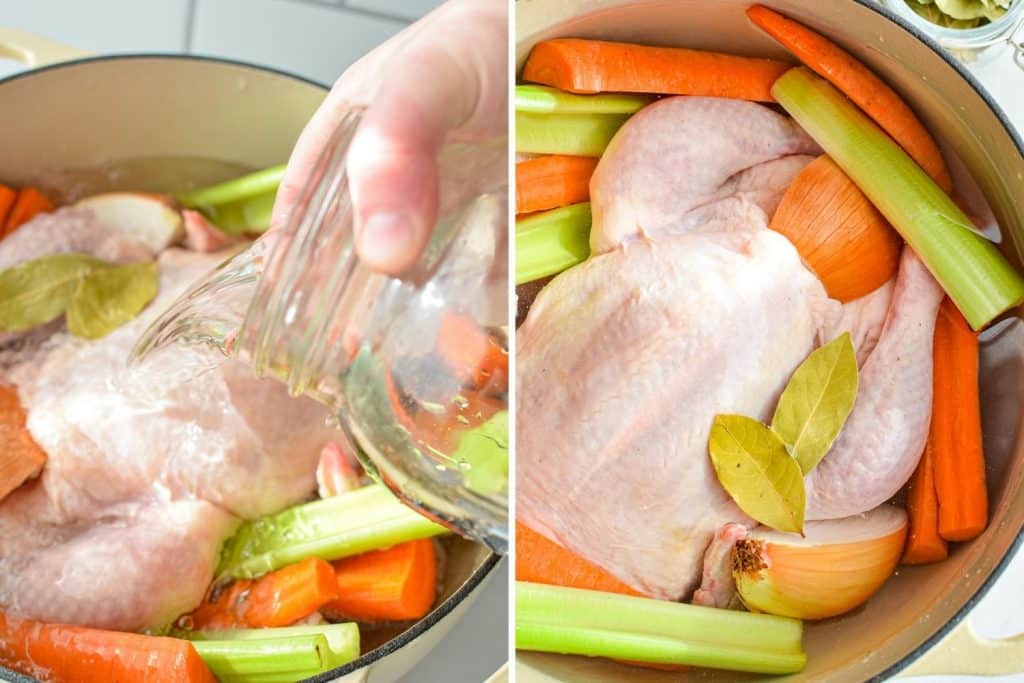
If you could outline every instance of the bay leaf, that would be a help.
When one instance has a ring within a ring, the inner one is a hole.
[[[838,436],[854,406],[859,383],[857,360],[849,333],[845,333],[811,353],[792,375],[778,402],[770,427],[784,442],[804,474],[810,472],[827,453]]]
[[[64,313],[77,286],[82,278],[106,263],[86,254],[76,253],[63,253],[31,260],[0,272],[0,331],[13,332],[27,330],[52,321]]]
[[[780,437],[759,421],[740,415],[717,415],[714,421],[709,439],[709,450],[712,463],[719,481],[737,504],[745,513],[762,524],[781,531],[802,533],[806,496],[802,473],[795,459],[791,457]]]
[[[158,287],[158,272],[156,262],[143,262],[119,266],[109,266],[95,270],[81,280],[72,295],[67,310],[67,323],[69,331],[75,336],[87,339],[97,339],[105,336],[136,317],[156,295]]]

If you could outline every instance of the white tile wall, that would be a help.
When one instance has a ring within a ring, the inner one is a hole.
[[[414,20],[425,14],[437,6],[441,4],[441,0],[346,0],[346,4],[353,8],[377,12],[383,12],[410,20]]]
[[[195,28],[191,48],[196,53],[222,56],[279,67],[327,83],[332,83],[346,67],[375,46],[403,28],[405,21],[365,14],[346,7],[315,4],[293,0],[197,0],[194,24]]]

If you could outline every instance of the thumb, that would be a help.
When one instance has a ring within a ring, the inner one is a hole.
[[[355,211],[357,244],[360,256],[370,267],[391,274],[400,274],[415,263],[427,242],[437,218],[439,182],[436,158],[449,130],[467,118],[475,106],[472,83],[467,87],[466,76],[444,51],[431,51],[404,62],[401,73],[388,78],[367,110],[349,149],[348,170]]]

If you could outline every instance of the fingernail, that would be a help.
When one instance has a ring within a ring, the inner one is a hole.
[[[416,227],[413,219],[408,213],[383,211],[372,214],[363,226],[359,236],[360,251],[362,258],[377,266],[388,264],[402,257],[414,242],[416,231]]]

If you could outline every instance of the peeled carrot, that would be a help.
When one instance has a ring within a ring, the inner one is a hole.
[[[917,468],[909,483],[907,494],[907,511],[909,519],[909,530],[902,560],[902,564],[924,564],[944,560],[948,555],[948,544],[939,534],[938,511],[938,501],[936,493],[934,473],[934,451],[931,444],[927,444]]]
[[[20,620],[0,614],[0,664],[53,683],[216,683],[216,680],[191,643],[181,639],[100,630],[75,626]]]
[[[191,627],[196,630],[216,630],[288,626],[307,617],[336,598],[338,593],[333,569],[329,563],[317,558],[310,558],[270,573],[255,581],[239,580],[220,590],[215,590],[191,615]]]
[[[507,387],[508,367],[508,353],[492,336],[478,326],[471,317],[447,313],[440,321],[436,343],[437,352],[460,380],[477,389],[491,388],[503,390]]]
[[[881,79],[850,54],[828,39],[797,22],[761,5],[753,5],[746,10],[751,21],[779,42],[811,69],[830,82],[854,102],[899,144],[947,194],[952,191],[952,180],[938,145],[908,105]]]
[[[26,426],[26,415],[18,396],[17,390],[13,387],[0,386],[0,501],[28,479],[39,474],[46,461],[46,454],[33,439]]]
[[[598,162],[598,158],[563,155],[548,155],[516,163],[516,213],[523,214],[551,209],[578,203],[589,201],[589,182]]]
[[[521,523],[516,522],[516,580],[638,596],[643,595],[595,565],[559,545]]]
[[[938,500],[938,529],[941,537],[949,541],[966,541],[976,537],[987,527],[988,507],[982,437],[978,380],[979,354],[978,337],[950,299],[946,298],[941,305],[934,336],[933,367],[933,410],[928,445],[934,452],[934,471],[936,492]]]
[[[5,224],[7,216],[16,199],[17,195],[16,191],[4,185],[0,184],[0,239],[3,235],[3,227]]]
[[[5,220],[3,234],[5,236],[10,234],[23,224],[38,214],[52,211],[54,206],[47,197],[35,188],[27,187],[20,190],[11,209]]]
[[[771,220],[770,227],[790,239],[804,261],[820,278],[829,296],[845,303],[870,293],[896,275],[903,242],[901,238],[852,180],[827,156],[822,155],[806,166],[792,182]]]
[[[575,93],[622,92],[707,96],[770,102],[774,100],[769,90],[775,80],[790,67],[786,63],[770,59],[745,57],[690,49],[660,47],[594,40],[562,38],[544,41],[534,46],[521,73],[524,80],[544,84]]]
[[[402,621],[418,619],[427,614],[433,606],[437,593],[437,558],[433,540],[421,539],[403,543],[387,549],[374,551],[336,561],[334,565],[338,597],[324,607],[326,613],[352,620],[373,622],[384,621]]]

